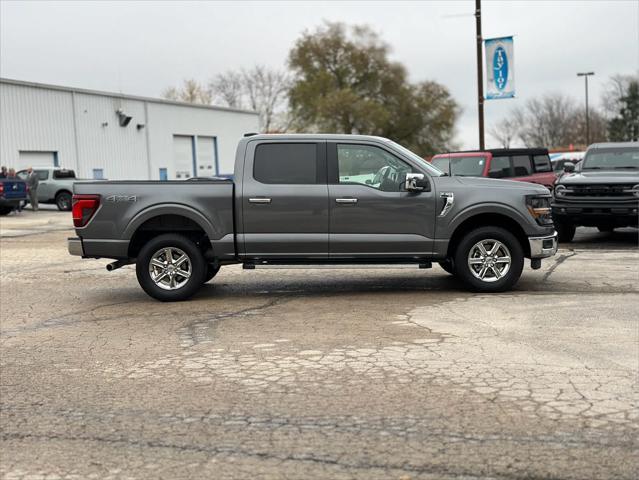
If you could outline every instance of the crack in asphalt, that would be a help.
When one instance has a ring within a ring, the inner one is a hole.
[[[554,262],[548,270],[544,275],[541,282],[546,282],[549,278],[560,265],[568,259],[577,255],[577,251],[573,251],[569,254],[562,254],[555,258]]]

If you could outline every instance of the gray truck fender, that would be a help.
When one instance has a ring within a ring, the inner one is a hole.
[[[157,204],[143,210],[136,215],[128,224],[124,231],[123,238],[130,240],[141,225],[152,218],[164,215],[176,215],[186,217],[193,221],[202,228],[209,238],[217,238],[219,234],[211,223],[199,212],[191,207],[180,204]]]
[[[482,214],[500,214],[508,217],[519,224],[526,234],[535,234],[534,225],[530,224],[532,219],[527,218],[514,208],[506,204],[495,202],[487,202],[469,206],[459,212],[453,217],[445,230],[447,235],[451,235],[464,221],[474,216]]]

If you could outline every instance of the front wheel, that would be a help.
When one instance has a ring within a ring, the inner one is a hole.
[[[453,263],[452,259],[448,258],[447,259],[439,262],[438,263],[443,270],[452,275],[455,275],[455,272]]]
[[[143,246],[137,258],[136,265],[136,272],[139,284],[148,295],[161,301],[179,301],[187,299],[197,292],[203,283],[207,270],[207,265],[200,250],[195,243],[185,236],[176,234],[162,234],[152,239]]]
[[[55,200],[56,205],[59,211],[71,211],[72,207],[72,195],[67,192],[61,192],[56,195]]]
[[[556,230],[558,234],[558,241],[562,243],[572,242],[576,231],[576,226],[572,224],[565,222],[559,221],[555,221],[554,224]]]
[[[524,254],[521,244],[513,234],[500,227],[482,227],[471,231],[460,242],[456,250],[454,259],[455,271],[458,277],[468,285],[472,290],[480,292],[499,292],[511,289],[521,276],[524,262]]]

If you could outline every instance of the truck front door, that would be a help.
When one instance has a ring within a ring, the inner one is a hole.
[[[326,141],[286,141],[276,140],[272,141],[248,142],[240,194],[242,211],[242,232],[238,235],[240,252],[243,244],[245,256],[257,259],[328,258],[328,190],[326,178]]]
[[[433,247],[436,199],[432,180],[428,191],[410,193],[404,189],[406,173],[425,173],[387,149],[374,144],[338,143],[329,142],[327,146],[330,214],[329,243],[329,258],[414,258],[431,256]]]

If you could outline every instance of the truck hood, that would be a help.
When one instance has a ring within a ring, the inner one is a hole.
[[[576,172],[569,174],[565,174],[558,179],[557,184],[568,185],[612,184],[620,184],[639,183],[639,170],[591,170],[589,171]]]
[[[543,186],[527,182],[504,180],[481,177],[465,177],[454,176],[450,177],[437,177],[439,189],[459,187],[474,188],[497,189],[504,189],[518,191],[524,194],[548,194],[549,190]]]

